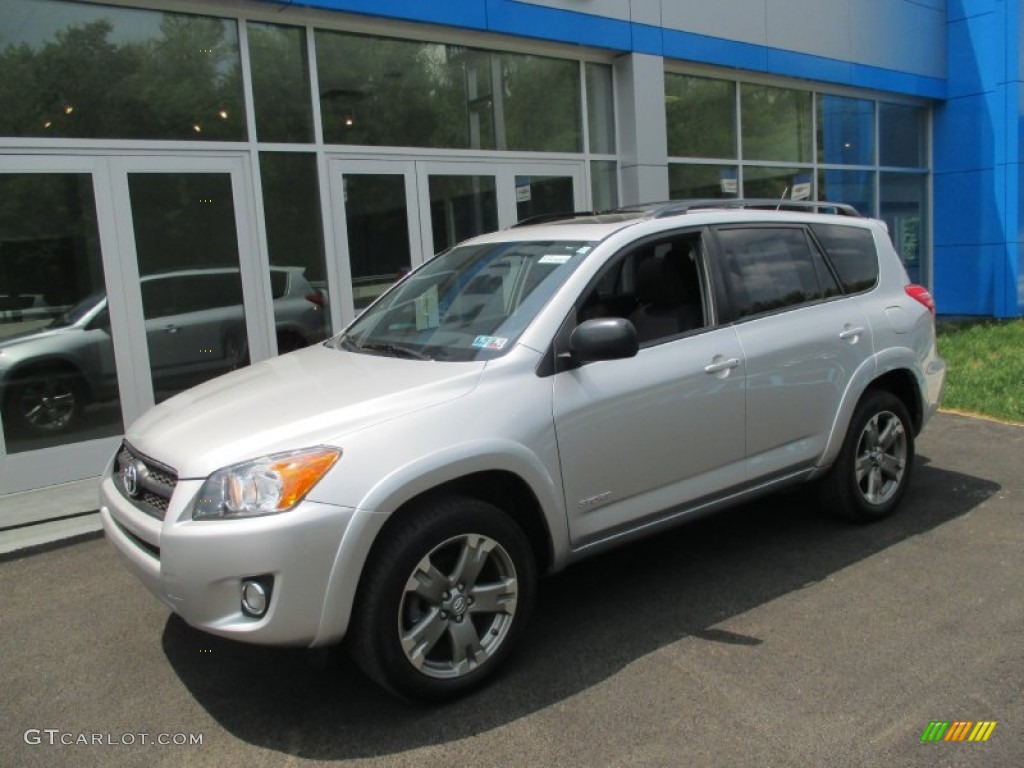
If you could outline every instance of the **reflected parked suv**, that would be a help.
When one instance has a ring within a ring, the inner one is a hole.
[[[74,428],[84,406],[116,397],[117,384],[106,296],[102,292],[91,294],[54,321],[28,332],[0,338],[0,401],[3,405],[4,428],[24,434],[55,434]],[[175,391],[249,363],[240,274],[236,268],[186,270],[144,276],[141,283],[150,361],[158,400],[162,391]],[[270,275],[279,351],[291,351],[323,339],[326,335],[323,297],[304,277],[301,268],[272,267]]]
[[[880,520],[895,510],[912,477],[915,438],[937,409],[946,370],[935,349],[934,304],[925,288],[910,283],[883,225],[835,204],[806,204],[719,201],[654,205],[522,226],[472,239],[443,253],[405,277],[333,340],[211,380],[156,407],[132,426],[102,480],[102,517],[107,537],[144,584],[189,624],[212,633],[255,643],[318,647],[344,640],[370,677],[402,696],[436,701],[471,691],[498,669],[521,637],[534,603],[538,575],[700,514],[786,487],[813,482],[825,508],[857,521]]]

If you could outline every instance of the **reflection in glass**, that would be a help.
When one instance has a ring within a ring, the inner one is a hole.
[[[927,164],[927,109],[895,104],[879,103],[880,165],[895,167],[911,167],[924,168]]]
[[[0,393],[2,397],[0,416],[8,454],[115,435],[123,429],[92,185],[91,174],[0,174]]]
[[[817,199],[845,203],[852,205],[864,216],[874,216],[874,183],[875,175],[874,171],[826,170],[818,170],[818,192]]]
[[[363,36],[331,31],[316,30],[316,50],[324,139],[329,143],[362,145],[576,152],[582,150],[580,76],[578,62],[530,55],[488,52],[457,46]]]
[[[434,253],[438,253],[455,244],[476,235],[497,230],[498,226],[497,200],[495,178],[491,176],[453,176],[431,175],[429,179],[430,211]]]
[[[744,159],[797,162],[811,162],[812,97],[811,92],[745,83],[741,91],[741,127]]]
[[[277,353],[282,354],[319,341],[330,335],[330,319],[316,157],[311,153],[281,152],[264,152],[259,155],[268,247],[271,269],[271,285],[276,327]]]
[[[926,220],[927,178],[925,174],[905,173],[882,173],[880,180],[880,216],[887,224],[892,241],[903,262],[912,281],[923,284],[929,279],[924,259],[925,247],[924,239],[930,225]]]
[[[247,24],[247,30],[257,137],[261,142],[312,142],[314,138],[310,96],[309,72],[305,32],[303,28],[251,22]]]
[[[230,174],[224,173],[129,173],[128,180],[150,364],[156,403],[212,377],[249,364],[246,322],[243,308],[237,237]]]
[[[733,158],[737,157],[736,134],[736,115],[735,82],[671,73],[665,73],[665,96],[669,155],[676,157]]]
[[[0,0],[0,16],[3,20],[0,77],[0,136],[201,140],[245,140],[246,134],[237,25],[233,20],[174,13],[46,0]]]
[[[669,166],[669,187],[671,199],[702,199],[733,198],[737,196],[738,186],[738,172],[736,166],[722,165],[690,165],[672,162]]]
[[[550,214],[570,213],[575,210],[572,178],[560,176],[516,176],[517,222],[528,218]]]
[[[589,145],[590,152],[597,154],[614,154],[616,150],[614,113],[613,76],[612,67],[602,64],[586,63],[586,75]]]
[[[874,161],[874,101],[822,94],[817,97],[817,122],[818,160],[823,163],[849,165],[872,165]]]
[[[805,200],[813,198],[812,171],[808,169],[765,167],[744,167],[743,198],[754,198]]]
[[[593,206],[594,210],[609,210],[619,207],[617,165],[616,161],[605,161],[595,160],[590,162],[591,180],[591,187]]]
[[[405,179],[403,174],[344,174],[345,210],[354,302],[357,311],[366,307],[394,282],[409,270],[411,262]]]

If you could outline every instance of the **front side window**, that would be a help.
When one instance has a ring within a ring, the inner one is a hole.
[[[403,280],[364,313],[344,333],[330,343],[337,348],[360,353],[445,361],[465,361],[489,359],[506,353],[544,305],[591,250],[594,244],[583,241],[494,242],[461,246],[441,254]]]
[[[628,319],[635,328],[641,345],[652,345],[704,327],[706,317],[700,275],[700,235],[693,234],[647,243],[616,258],[605,270],[597,282],[584,295],[577,312],[577,321],[615,317]]]
[[[803,229],[792,227],[740,228],[725,228],[717,230],[717,239],[722,258],[727,294],[733,308],[733,315],[736,319],[819,300],[824,295],[818,278],[824,271],[817,265]]]

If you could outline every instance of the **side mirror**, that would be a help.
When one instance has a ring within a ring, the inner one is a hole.
[[[622,318],[598,318],[583,322],[574,329],[569,338],[569,355],[572,361],[579,364],[597,361],[630,358],[635,356],[639,349],[639,342],[636,330],[632,323]]]

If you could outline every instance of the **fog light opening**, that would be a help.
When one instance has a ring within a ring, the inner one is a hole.
[[[241,609],[245,615],[254,618],[262,618],[266,613],[269,606],[273,580],[270,576],[244,579],[241,588]]]

